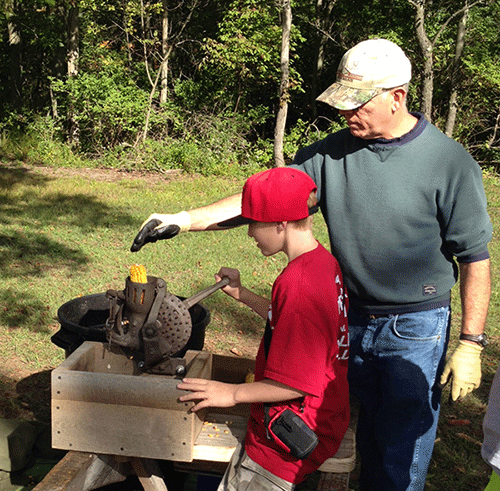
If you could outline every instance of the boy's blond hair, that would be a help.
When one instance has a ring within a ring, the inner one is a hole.
[[[287,222],[291,224],[295,229],[302,230],[312,229],[313,215],[307,217],[300,220]],[[317,205],[318,201],[315,191],[312,191],[309,196],[307,203],[307,206],[310,208]]]

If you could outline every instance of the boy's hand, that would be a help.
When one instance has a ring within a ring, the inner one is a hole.
[[[195,412],[206,407],[231,407],[236,404],[234,396],[236,388],[236,384],[230,384],[211,380],[190,378],[186,378],[176,387],[181,390],[191,391],[191,393],[180,397],[181,402],[196,400],[200,401],[191,408],[191,412]]]
[[[237,300],[240,300],[241,291],[242,287],[240,279],[240,274],[239,270],[231,268],[222,267],[219,271],[215,276],[216,282],[220,281],[224,277],[228,277],[230,280],[229,284],[221,289],[224,292]]]

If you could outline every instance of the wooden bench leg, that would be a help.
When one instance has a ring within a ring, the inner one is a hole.
[[[132,458],[132,464],[135,472],[141,484],[145,491],[168,491],[165,483],[158,463],[156,460],[140,458]]]

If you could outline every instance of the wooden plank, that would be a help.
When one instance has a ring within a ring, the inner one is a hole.
[[[199,419],[198,415],[185,412],[130,406],[110,406],[106,404],[71,401],[54,401],[52,407],[53,422],[52,435],[52,444],[54,448],[79,450],[85,452],[170,460],[188,461],[192,460],[195,419]]]
[[[128,375],[141,375],[142,371],[138,368],[136,360],[126,355],[122,349],[118,346],[107,343],[94,343],[94,363],[93,367],[89,367],[89,371],[105,373],[110,373]]]
[[[95,349],[98,343],[91,342],[85,341],[67,358],[61,363],[57,369],[66,370],[91,370],[94,365],[94,359]]]
[[[210,379],[212,371],[212,364],[213,356],[210,352],[206,351],[198,351],[188,350],[185,355],[186,365],[187,363],[186,377],[195,378],[199,378]]]
[[[345,435],[337,452],[334,456],[323,463],[319,470],[324,472],[341,473],[348,473],[354,469],[356,461],[356,434],[360,403],[354,396],[351,396],[350,401],[350,418],[349,427]]]
[[[187,364],[186,377],[197,378],[210,379],[212,371],[212,362],[213,358],[211,353],[207,351],[197,351],[187,350],[185,357]],[[207,408],[198,411],[194,414],[189,414],[192,419],[191,437],[189,442],[190,448],[190,455],[192,461],[194,443],[197,437],[200,432],[207,413]],[[189,410],[194,403],[184,403]]]
[[[134,458],[132,461],[133,468],[144,490],[145,491],[168,491],[158,464],[155,460]]]
[[[347,473],[353,470],[356,462],[355,439],[355,434],[351,427],[348,429],[335,456],[328,459],[321,465],[319,469],[321,472],[334,473]]]
[[[179,396],[185,393],[176,388],[179,380],[172,376],[145,374],[139,376],[130,374],[132,361],[119,353],[112,353],[101,343],[86,342],[84,348],[72,359],[72,355],[52,373],[52,443],[55,448],[96,453],[178,461],[191,461],[194,442],[202,426],[205,411],[194,413],[189,412],[194,402],[179,402]],[[208,352],[190,351],[187,357],[187,377],[210,378],[212,367],[212,355]],[[107,373],[88,371],[91,367],[109,371]],[[128,374],[114,373],[123,369]]]
[[[247,418],[239,416],[214,413],[209,413],[194,444],[193,455],[194,460],[221,462],[228,462],[230,459],[239,441],[243,439],[245,435],[247,427]]]
[[[207,416],[200,432],[194,444],[193,455],[194,460],[221,462],[228,462],[230,459],[238,442],[243,440],[246,432],[247,424],[247,418],[230,414],[223,414],[215,412],[210,412]],[[331,458],[326,460],[319,469],[322,472],[343,473],[347,473],[353,470],[355,466],[355,438],[353,430],[349,428],[336,455]]]
[[[53,402],[62,401],[92,402],[113,405],[127,405],[143,407],[176,409],[185,412],[184,404],[179,403],[178,399],[184,392],[177,389],[178,379],[162,375],[149,375],[145,377],[133,375],[122,375],[81,371],[61,371],[56,369],[52,373],[52,398]],[[110,411],[114,409],[110,406]]]
[[[247,417],[221,413],[211,411],[207,416],[200,432],[194,444],[193,455],[194,460],[221,462],[228,462],[230,459],[238,442],[244,439],[247,426]],[[355,434],[351,427],[349,428],[335,456],[325,461],[319,469],[322,472],[343,473],[347,473],[353,470],[356,462],[355,447]]]
[[[131,471],[130,463],[118,463],[111,456],[107,456],[78,452],[68,452],[32,491],[90,491],[107,485],[124,481]]]
[[[180,380],[172,376],[148,374],[140,376],[114,373],[119,369],[115,361],[122,367],[128,366],[122,363],[123,359],[128,360],[122,355],[113,360],[109,359],[105,364],[112,371],[108,373],[103,373],[87,370],[83,371],[83,361],[79,366],[82,370],[77,371],[60,366],[52,371],[52,400],[72,400],[84,402],[93,402],[114,405],[128,405],[144,407],[175,409],[182,411],[191,406],[179,403],[178,399],[184,392],[176,388]],[[190,352],[187,376],[201,378],[209,378],[212,369],[210,352]],[[89,352],[96,354],[95,345],[83,353],[87,360]],[[72,366],[78,365],[74,362]]]
[[[211,379],[229,383],[243,383],[248,370],[255,371],[255,360],[251,359],[220,355],[214,354],[213,357],[212,366],[213,366]]]

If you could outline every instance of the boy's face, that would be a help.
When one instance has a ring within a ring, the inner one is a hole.
[[[248,236],[252,238],[256,241],[258,247],[264,256],[271,256],[283,250],[284,242],[284,233],[281,233],[283,226],[280,222],[265,223],[263,222],[251,222],[248,227]]]

